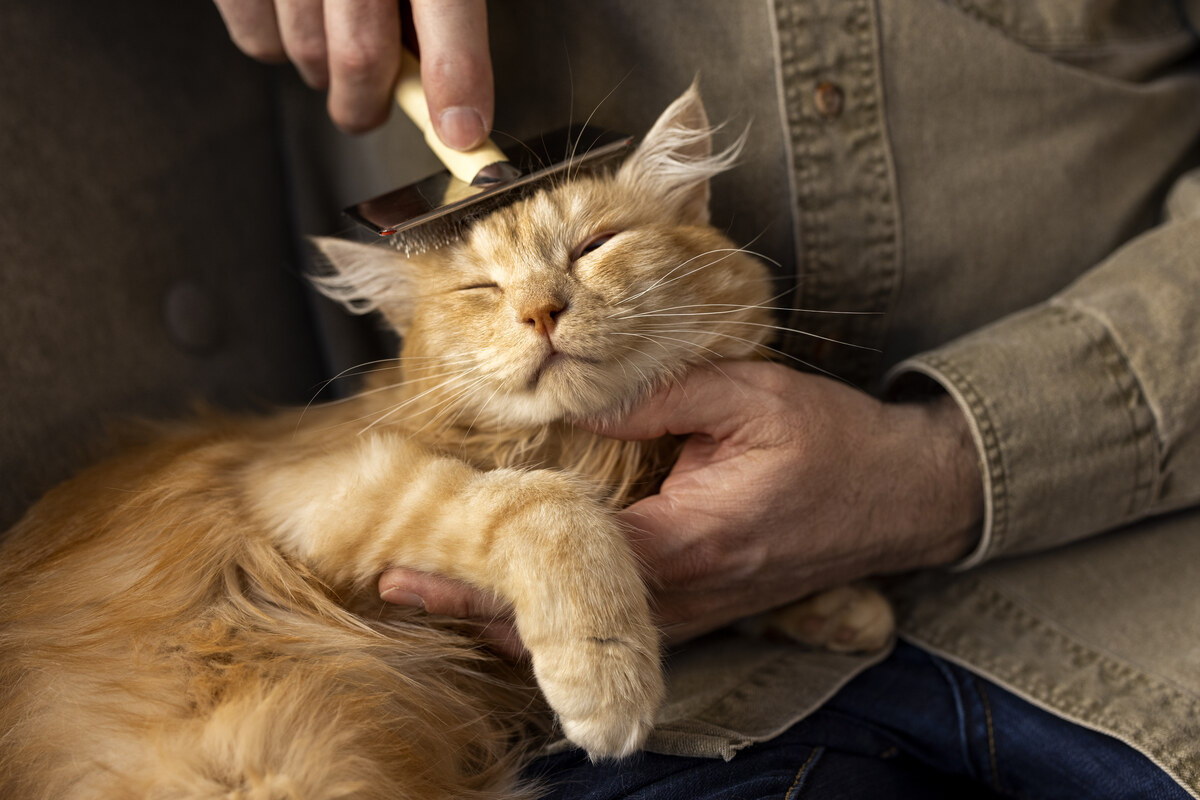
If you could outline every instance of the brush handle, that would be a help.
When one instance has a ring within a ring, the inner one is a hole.
[[[508,162],[507,156],[489,139],[471,151],[459,151],[445,145],[438,137],[433,127],[421,80],[419,60],[406,48],[402,48],[400,76],[395,91],[396,100],[400,107],[422,132],[429,147],[455,178],[470,185],[482,169],[491,164]]]

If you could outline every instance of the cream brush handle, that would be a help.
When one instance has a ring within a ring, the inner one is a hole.
[[[429,147],[455,178],[467,184],[473,184],[483,168],[496,163],[509,161],[504,153],[489,139],[473,150],[464,152],[446,146],[438,137],[433,127],[421,80],[419,60],[406,48],[402,48],[400,73],[395,92],[396,101],[404,112],[421,130]]]

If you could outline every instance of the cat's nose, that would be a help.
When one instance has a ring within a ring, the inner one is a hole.
[[[525,306],[520,313],[520,318],[524,324],[532,326],[538,335],[549,337],[554,333],[558,318],[567,308],[567,303],[556,301],[542,301]]]

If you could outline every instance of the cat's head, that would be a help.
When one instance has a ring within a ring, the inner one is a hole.
[[[317,281],[324,291],[356,311],[379,310],[402,336],[405,372],[412,394],[427,393],[421,402],[439,403],[466,418],[503,424],[538,424],[566,417],[598,416],[620,410],[660,383],[682,374],[689,366],[724,358],[751,358],[767,336],[768,276],[764,267],[708,225],[709,178],[730,166],[742,143],[714,155],[711,130],[695,85],[665,111],[641,143],[613,175],[580,177],[500,210],[473,224],[460,242],[411,258],[389,247],[327,239],[316,242],[336,272]]]

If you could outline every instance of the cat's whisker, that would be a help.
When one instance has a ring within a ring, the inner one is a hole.
[[[486,377],[480,376],[463,386],[455,390],[446,397],[430,405],[420,407],[412,413],[396,419],[392,422],[399,424],[424,416],[426,420],[418,427],[408,432],[411,436],[422,432],[435,423],[441,425],[444,421],[440,413],[443,409],[456,407],[458,401],[467,396],[486,381]],[[387,413],[391,414],[400,409],[396,408]],[[455,414],[462,414],[461,407]]]
[[[423,374],[407,377],[403,380],[368,389],[360,390],[353,396],[323,403],[322,406],[333,406],[347,403],[359,398],[387,392],[394,392],[406,386],[420,381],[437,380],[462,374],[462,369],[455,369],[435,374]],[[461,363],[471,363],[472,359],[464,358]]]
[[[741,311],[762,310],[785,313],[798,313],[849,316],[876,316],[885,312],[869,311],[848,311],[842,310],[776,307],[768,303],[764,304],[702,303],[681,305],[655,310],[642,311],[613,317],[621,320],[634,319],[642,317],[673,316],[698,316],[728,314],[733,314]],[[711,311],[699,311],[692,313],[675,313],[690,309],[708,309],[706,308],[723,309]]]
[[[479,376],[470,383],[426,410],[434,412],[429,417],[416,431],[421,432],[436,422],[446,429],[453,428],[468,408],[459,402],[474,393],[476,389],[486,383],[488,376]],[[439,414],[444,409],[454,410],[453,416],[446,420]],[[466,429],[464,437],[469,434],[478,418],[478,412],[476,417]],[[489,402],[501,388],[499,386],[488,399]],[[411,419],[415,414],[403,419]]]
[[[405,401],[389,408],[377,409],[360,416],[339,421],[326,426],[323,430],[332,430],[342,426],[350,425],[367,419],[376,414],[381,414],[385,417],[405,406],[420,399],[425,395],[438,390],[454,383],[469,371],[456,370],[451,372],[446,372],[436,375],[409,379],[366,390],[359,391],[354,398],[346,398],[349,400],[375,394],[389,392],[395,392],[412,383],[428,380],[447,379],[440,384]],[[382,421],[382,417],[358,431],[359,436],[369,430],[376,424]],[[332,402],[324,405],[333,405]]]
[[[668,336],[659,336],[647,334],[641,334],[627,333],[626,335],[637,336],[641,338],[653,341],[663,347],[670,352],[670,348],[663,344],[659,340],[679,343],[694,349],[701,349],[706,351],[719,358],[723,358],[724,355],[695,341]],[[665,332],[686,333],[694,332],[687,330],[674,330]]]
[[[630,69],[595,106],[584,122],[580,129],[579,135],[573,143],[569,144],[570,149],[567,155],[569,160],[574,159],[578,152],[578,148],[584,131],[589,127],[592,121],[601,108],[633,73],[634,70]],[[577,175],[572,175],[568,170],[567,181],[573,180]]]
[[[402,402],[395,405],[390,409],[380,415],[373,421],[360,431],[360,435],[371,429],[407,406],[462,379],[481,367],[477,366],[462,373],[458,373],[446,380]]]
[[[410,362],[416,360],[432,362],[437,367],[451,366],[470,363],[474,358],[466,355],[458,359],[447,359],[441,355],[416,357],[398,357],[374,360],[355,365],[342,370],[331,377],[320,383],[300,414],[300,422],[316,401],[317,395],[332,383],[344,377],[357,377],[390,370],[400,369],[407,375],[411,370],[406,369]],[[416,378],[412,378],[369,390],[356,391],[354,395],[321,402],[322,407],[343,404],[365,394],[372,394],[401,386]]]
[[[506,139],[513,145],[517,145],[531,156],[532,161],[536,164],[536,169],[544,169],[547,165],[543,157],[537,150],[531,147],[524,141],[512,134],[502,130],[493,129],[492,134],[493,138],[501,138]]]
[[[737,248],[743,253],[770,264],[778,269],[784,268],[780,262],[762,252],[753,250],[750,248],[766,233],[765,229],[752,239]]]
[[[467,434],[473,430],[481,415],[503,388],[503,384],[497,386],[495,390],[481,403],[474,417],[466,427]],[[455,416],[453,421],[455,424],[465,409],[459,411]]]
[[[735,248],[714,249],[691,258],[674,267],[663,275],[657,282],[642,293],[618,302],[617,305],[640,296],[644,293],[664,285],[689,276],[706,268],[719,264],[736,253],[740,253],[751,256],[771,264],[778,268],[783,268],[779,262],[760,252],[755,251],[749,248],[764,234],[760,233],[746,244]],[[722,252],[728,253],[727,255],[702,267],[667,281],[676,270],[696,259]],[[770,303],[787,294],[791,290],[786,290],[765,302]]]
[[[736,254],[744,252],[742,248],[719,248],[696,255],[675,266],[652,284],[636,294],[618,301],[615,305],[619,306],[637,299],[652,291],[688,277],[709,268],[716,266]],[[719,253],[726,253],[721,257],[711,262],[705,263],[685,273],[674,277],[669,277],[677,270],[699,259]]]
[[[687,277],[719,263],[729,257],[734,253],[741,251],[737,248],[722,248],[724,249],[711,250],[691,257],[673,267],[661,276],[650,285],[638,293],[618,301],[615,305],[619,306],[637,299],[665,285]],[[727,255],[716,261],[704,264],[679,276],[671,277],[678,270],[697,260],[724,251]]]
[[[694,327],[683,329],[666,329],[672,332],[680,332],[684,330],[700,332],[706,332],[709,325],[722,325],[745,326],[772,330],[804,336],[842,346],[874,352],[880,352],[878,348],[845,341],[802,330],[779,325],[736,320],[705,320],[702,324],[694,322]],[[663,323],[664,324],[679,325],[679,322]],[[681,324],[687,324],[686,320]]]
[[[715,307],[727,309],[729,311],[720,313],[735,313],[741,310],[753,310],[760,309],[770,311],[787,311],[791,309],[779,309],[773,303],[792,292],[788,289],[773,296],[758,304],[722,303],[703,303],[685,304],[653,310],[636,311],[632,313],[620,313],[612,315],[610,319],[623,320],[637,318],[643,316],[653,316],[659,313],[685,309]]]
[[[320,393],[333,383],[344,377],[366,374],[371,371],[363,368],[379,364],[397,364],[401,359],[393,357],[365,362],[347,368],[319,383],[302,410],[298,418],[297,427],[303,420],[304,416],[315,402]],[[341,402],[352,398],[347,397],[334,400],[326,403]]]
[[[620,360],[623,370],[627,366],[635,370],[640,385],[652,385],[660,381],[664,375],[669,376],[672,382],[678,383],[678,379],[666,360],[658,358],[644,351],[640,351],[640,355],[653,361],[654,371],[649,375],[640,366],[625,359]],[[666,355],[674,355],[676,351],[661,341],[657,341],[652,335],[628,332],[613,332],[619,335],[640,338],[658,346],[664,350]],[[691,346],[695,343],[685,341],[684,344]]]
[[[745,246],[740,247],[731,247],[717,248],[694,256],[673,267],[647,288],[636,294],[619,301],[613,305],[620,306],[654,290],[675,282],[717,265],[739,253],[762,259],[776,266],[780,266],[778,261],[756,252]],[[722,257],[675,277],[670,277],[678,270],[696,260],[717,253],[725,253]]]
[[[780,349],[742,337],[714,332],[708,332],[712,335],[742,342],[751,345],[758,350],[765,351],[779,357],[795,363],[841,382],[846,382],[841,376],[803,359]]]

